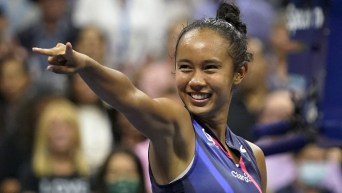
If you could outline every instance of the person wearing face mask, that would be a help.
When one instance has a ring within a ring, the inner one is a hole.
[[[100,169],[97,177],[96,184],[96,193],[147,193],[146,190],[144,181],[145,181],[144,177],[142,164],[137,156],[132,150],[124,148],[117,148],[109,155],[103,165]]]
[[[301,150],[296,154],[297,169],[297,173],[296,178],[293,182],[276,192],[277,193],[337,193],[341,192],[339,185],[342,179],[341,176],[341,168],[339,167],[334,168],[336,160],[332,160],[328,158],[328,154],[330,149],[320,147],[316,144],[308,144]]]

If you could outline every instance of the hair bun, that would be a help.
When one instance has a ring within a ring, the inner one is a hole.
[[[217,10],[216,19],[220,19],[224,20],[229,23],[233,25],[238,31],[244,34],[246,34],[247,31],[246,26],[240,19],[240,11],[238,7],[236,5],[228,3],[222,3]]]

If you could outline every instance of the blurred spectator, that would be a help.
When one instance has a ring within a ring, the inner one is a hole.
[[[30,0],[0,0],[0,7],[2,7],[5,16],[7,17],[8,21],[8,31],[10,35],[11,35],[29,25],[36,20],[39,14],[39,11],[37,6]]]
[[[186,8],[188,2],[184,1],[173,1],[149,0],[145,1],[133,0],[116,0],[118,1],[108,0],[97,1],[89,0],[79,0],[75,6],[74,21],[78,26],[93,25],[97,26],[104,30],[109,37],[110,47],[115,60],[115,68],[120,70],[129,76],[133,76],[135,74],[136,68],[152,60],[160,55],[162,50],[163,46],[160,42],[163,42],[163,37],[170,18],[180,11],[184,13],[189,13],[189,9]],[[182,3],[183,7],[178,5]],[[101,12],[96,11],[101,9]],[[172,8],[177,7],[177,9]]]
[[[285,152],[281,153],[267,156],[265,160],[266,160],[267,173],[268,191],[274,192],[285,186],[295,178],[295,169],[296,165],[293,156],[293,152]],[[290,119],[294,112],[294,104],[292,100],[290,92],[286,90],[279,90],[270,92],[265,98],[263,106],[260,115],[258,119],[258,123],[262,124],[266,124],[277,123],[277,122]],[[260,144],[265,143],[271,145],[279,139],[282,139],[287,135],[285,134],[277,136],[264,136],[255,143]],[[278,168],[281,166],[281,169]]]
[[[83,26],[80,30],[77,36],[76,43],[74,47],[77,51],[81,52],[89,56],[98,62],[102,64],[107,66],[111,66],[113,61],[112,62],[112,58],[110,58],[111,54],[110,54],[108,38],[104,32],[98,27],[94,25],[90,25],[88,26]]]
[[[19,105],[27,93],[31,82],[31,78],[28,71],[27,67],[25,63],[25,58],[21,58],[13,54],[8,54],[0,59],[0,114],[0,138],[3,141],[4,138],[14,132],[16,128],[15,125],[18,120],[15,119],[19,109]]]
[[[289,91],[284,89],[280,89],[271,92],[266,96],[264,104],[263,103],[261,114],[258,120],[258,123],[265,124],[274,123],[283,120],[290,119],[293,114],[295,109],[294,103],[292,99],[292,93]]]
[[[145,193],[144,177],[143,170],[141,163],[138,157],[131,150],[127,149],[115,149],[108,157],[101,169],[98,176],[97,187],[96,192],[99,193]]]
[[[92,174],[95,173],[99,166],[103,164],[104,160],[110,152],[114,144],[116,138],[118,138],[118,133],[114,124],[116,120],[116,111],[103,103],[80,77],[78,74],[69,76],[68,88],[69,86],[68,92],[70,99],[76,104],[80,121],[81,130],[82,146]],[[94,59],[103,64],[106,64],[107,49],[105,36],[99,29],[94,26],[86,26],[80,30],[75,46],[75,49],[90,56]]]
[[[16,164],[20,162],[18,159],[10,159],[14,156],[20,157],[20,155],[15,155],[16,151],[12,151],[15,139],[9,140],[11,137],[18,133],[21,122],[20,123],[21,104],[27,95],[29,90],[30,82],[30,76],[26,65],[24,59],[12,54],[7,54],[0,59],[0,164],[0,191],[3,192],[12,193],[19,192],[19,183],[17,179],[15,168]],[[8,167],[12,165],[15,167]]]
[[[296,154],[297,171],[295,180],[280,190],[276,191],[276,193],[339,193],[342,191],[342,187],[341,183],[342,179],[342,174],[341,165],[339,165],[339,160],[329,159],[328,154],[330,150],[322,148],[315,144],[308,144],[301,150]]]
[[[19,193],[20,191],[20,185],[18,180],[14,178],[9,178],[7,179],[2,182],[1,183],[0,188],[0,192],[3,193]]]
[[[9,53],[0,58],[0,132],[0,186],[1,192],[15,192],[16,188],[19,189],[18,176],[18,169],[23,162],[30,158],[33,139],[35,116],[37,111],[35,105],[42,102],[43,97],[54,94],[48,88],[39,86],[33,82],[27,68],[26,59],[15,53]]]
[[[10,31],[10,22],[5,12],[6,7],[0,3],[0,58],[6,57],[6,56],[11,54],[16,56],[17,57],[25,58],[27,54],[27,53],[24,48],[23,48],[14,41],[12,33]]]
[[[135,152],[142,164],[142,167],[144,176],[145,184],[147,192],[152,192],[151,188],[151,184],[149,176],[149,166],[148,157],[149,139],[148,139],[139,131],[133,126],[123,114],[119,113],[117,119],[117,125],[121,132],[121,137],[120,144],[119,146],[128,148],[133,151]]]
[[[22,192],[75,192],[86,193],[90,192],[90,185],[88,179],[88,168],[82,152],[81,144],[81,140],[79,128],[79,122],[75,106],[67,100],[62,98],[58,98],[49,101],[43,108],[37,122],[37,129],[32,160],[23,166],[20,180]]]
[[[113,121],[115,121],[115,111],[106,106],[85,83],[78,74],[70,76],[70,98],[76,105],[78,113],[78,117],[80,122],[80,130],[82,142],[82,147],[84,150],[85,157],[90,168],[91,174],[94,174],[97,170],[103,163],[105,159],[110,152],[114,144]]]
[[[228,120],[228,124],[232,131],[236,134],[250,141],[254,142],[254,137],[252,131],[252,127],[256,124],[263,105],[268,92],[266,76],[267,70],[267,65],[262,41],[256,38],[250,38],[248,41],[248,48],[249,52],[253,54],[253,60],[248,66],[248,72],[246,76],[242,82],[233,94],[231,104],[229,110]]]
[[[286,19],[283,13],[281,11],[275,20],[271,28],[270,41],[270,54],[268,58],[270,66],[268,74],[268,82],[271,89],[291,89],[299,94],[304,90],[304,80],[302,80],[297,77],[291,75],[288,71],[288,63],[287,58],[290,53],[302,51],[303,47],[299,42],[290,39],[289,33],[286,26]]]
[[[178,99],[176,91],[176,87],[174,77],[172,74],[175,68],[175,64],[174,57],[176,44],[178,36],[181,30],[187,25],[188,19],[187,17],[179,17],[170,23],[165,40],[163,57],[155,62],[147,64],[141,68],[138,77],[137,83],[139,88],[152,97],[164,97],[166,96]]]
[[[58,42],[65,42],[69,41],[72,42],[75,40],[78,30],[75,28],[70,19],[70,14],[68,13],[67,0],[34,0],[35,3],[36,1],[40,11],[40,16],[37,20],[20,31],[16,35],[17,40],[18,38],[19,43],[27,49],[30,54],[32,47],[40,47],[47,48],[55,46]],[[66,80],[66,76],[57,75],[46,70],[46,63],[47,59],[46,56],[36,55],[31,55],[30,60],[30,72],[35,79],[40,81],[52,87],[61,92],[65,92]]]

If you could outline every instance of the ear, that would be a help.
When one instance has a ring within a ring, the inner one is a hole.
[[[249,64],[245,63],[243,65],[239,67],[239,69],[235,72],[234,73],[234,77],[233,84],[236,85],[240,84],[242,80],[243,80],[247,73],[248,69],[248,65]]]

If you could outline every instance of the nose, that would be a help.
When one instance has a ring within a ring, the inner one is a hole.
[[[202,73],[198,71],[195,71],[189,82],[189,85],[191,89],[195,91],[199,91],[206,85],[204,77]]]

